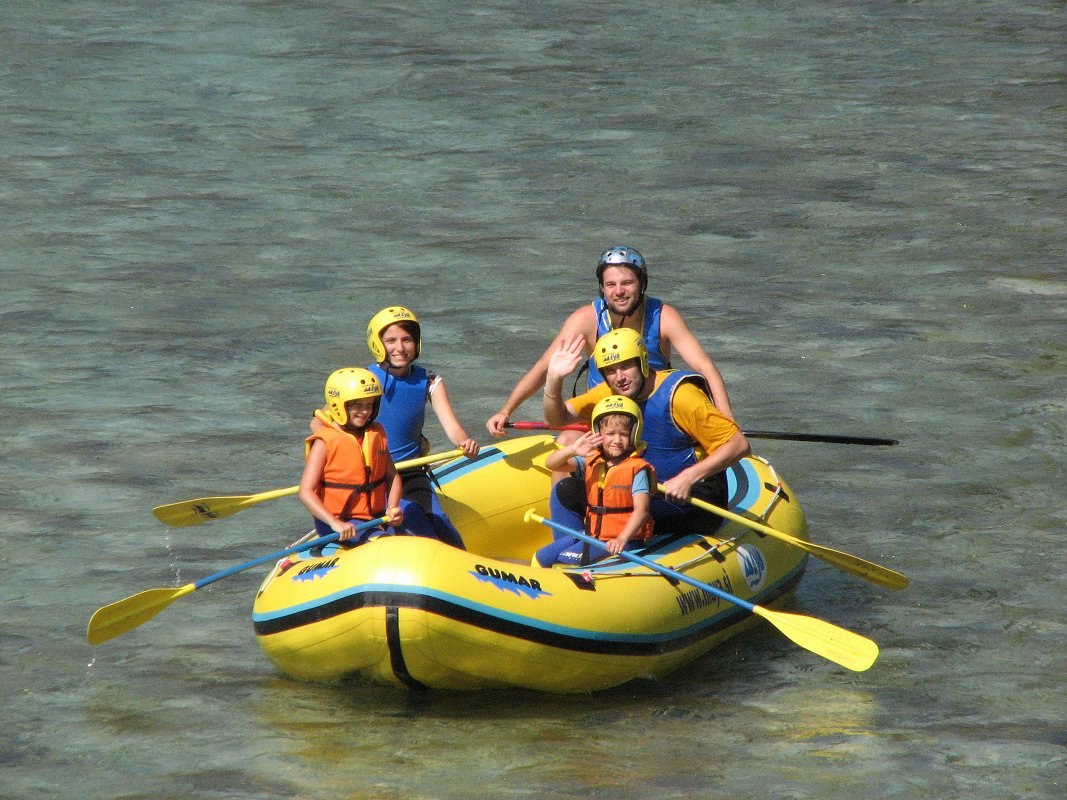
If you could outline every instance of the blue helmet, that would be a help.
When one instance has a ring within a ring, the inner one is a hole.
[[[635,249],[628,246],[614,246],[604,251],[599,258],[596,272],[598,283],[602,283],[602,276],[605,269],[612,266],[627,267],[635,271],[639,277],[642,294],[647,286],[647,272],[644,257]]]

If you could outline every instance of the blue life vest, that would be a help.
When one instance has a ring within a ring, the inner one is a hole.
[[[670,364],[662,348],[660,337],[660,326],[662,307],[662,300],[646,296],[645,301],[642,335],[646,343],[650,368],[659,371],[670,369]],[[607,303],[603,298],[597,298],[593,303],[597,321],[597,340],[613,329]],[[588,362],[588,387],[592,388],[604,381],[596,366],[594,357],[591,356]]]
[[[705,379],[696,372],[681,370],[666,370],[661,372],[663,379],[647,400],[638,404],[642,407],[643,417],[642,438],[648,445],[642,456],[654,466],[659,481],[668,480],[698,461],[695,448],[699,444],[692,437],[678,428],[671,413],[674,393],[683,382],[692,382],[711,397]]]
[[[390,452],[395,463],[417,457],[421,454],[421,439],[425,418],[425,410],[428,397],[428,373],[423,367],[412,365],[408,376],[400,377],[389,374],[378,364],[367,367],[382,383],[383,391],[379,414],[376,419],[385,428]]]

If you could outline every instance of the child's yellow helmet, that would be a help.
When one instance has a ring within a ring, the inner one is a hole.
[[[649,373],[647,346],[643,337],[640,333],[630,328],[619,328],[610,331],[599,338],[594,347],[594,359],[596,367],[602,374],[605,367],[619,364],[632,359],[639,359],[641,372],[644,377],[648,377]]]
[[[392,306],[381,310],[372,317],[367,328],[367,344],[377,363],[381,363],[387,360],[387,354],[381,340],[381,336],[385,329],[396,323],[407,323],[414,328],[413,335],[415,339],[415,360],[419,357],[421,350],[421,327],[414,313],[410,310],[401,306]]]
[[[376,376],[365,368],[342,368],[332,372],[325,385],[325,399],[332,419],[338,424],[344,426],[348,421],[347,403],[353,400],[374,398],[375,402],[371,420],[377,417],[383,392],[382,387]]]
[[[641,452],[644,448],[644,444],[641,440],[643,417],[641,410],[637,403],[628,397],[617,395],[610,395],[597,402],[593,409],[591,417],[591,429],[595,432],[599,432],[599,423],[602,417],[614,414],[621,414],[629,416],[634,420],[631,429],[631,447],[634,452]]]

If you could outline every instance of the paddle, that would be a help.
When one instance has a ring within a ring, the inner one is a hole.
[[[864,437],[841,435],[832,435],[770,431],[743,430],[742,433],[749,438],[758,438],[847,444],[879,446],[891,446],[899,444],[899,440],[873,437]],[[520,430],[564,430],[587,431],[588,425],[577,423],[558,426],[553,426],[543,422],[528,421],[507,422],[504,427],[511,427]]]
[[[209,497],[190,500],[160,506],[153,509],[153,513],[161,522],[176,527],[185,527],[197,525],[213,520],[229,516],[256,504],[298,493],[299,486],[293,486],[249,495]],[[399,462],[395,465],[398,472],[457,457],[463,454],[463,450],[458,448],[453,450]]]
[[[559,431],[569,430],[585,432],[589,430],[589,425],[582,423],[575,423],[563,425],[551,425],[545,422],[531,421],[509,421],[504,424],[504,427],[513,428],[517,430],[536,430]]]
[[[885,588],[896,590],[905,588],[910,580],[903,574],[844,552],[803,540],[695,498],[690,498],[686,501],[697,507],[731,520],[767,535],[787,542],[841,569]],[[588,426],[581,423],[576,423],[563,426],[552,426],[542,422],[508,422],[505,427],[527,430],[571,430],[588,431]],[[863,443],[875,443],[896,444],[896,440],[882,440],[866,439]],[[774,434],[782,438],[814,436],[806,434]],[[746,436],[761,433],[745,431]],[[837,437],[851,440],[855,437]],[[658,488],[664,490],[661,483]]]
[[[721,598],[771,622],[776,628],[798,645],[853,671],[864,671],[871,667],[879,654],[878,645],[871,640],[822,620],[793,613],[774,611],[751,603],[711,585],[692,578],[687,575],[623,550],[618,556]],[[525,522],[535,521],[581,540],[597,544],[604,544],[587,534],[544,518],[530,510],[526,511]]]
[[[696,498],[691,497],[686,501],[694,506],[745,526],[751,529],[801,548],[810,554],[841,569],[885,588],[897,590],[905,588],[910,580],[900,573],[844,552],[809,542],[734,513]],[[664,486],[659,483],[658,488],[662,493]]]
[[[129,631],[154,617],[179,598],[218,580],[270,561],[277,560],[289,555],[338,540],[340,534],[335,533],[295,545],[278,552],[267,555],[224,570],[215,574],[178,588],[159,588],[146,590],[98,609],[91,617],[87,630],[87,640],[92,645],[97,645]],[[364,531],[380,525],[387,521],[388,517],[381,517],[358,524],[355,531]]]
[[[743,434],[749,438],[758,438],[784,440],[830,443],[875,446],[894,446],[899,444],[899,440],[886,438],[829,434],[797,433],[774,431],[742,430]]]

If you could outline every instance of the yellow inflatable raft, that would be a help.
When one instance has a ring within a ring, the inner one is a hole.
[[[358,674],[373,681],[413,688],[468,689],[518,687],[555,692],[585,692],[609,688],[641,676],[663,675],[689,662],[758,620],[747,609],[623,559],[610,559],[582,568],[544,568],[529,566],[533,553],[552,539],[550,529],[522,521],[528,508],[546,516],[550,476],[543,459],[555,447],[549,435],[510,439],[483,449],[475,459],[459,458],[435,469],[442,504],[464,539],[466,552],[423,537],[383,537],[355,549],[327,551],[318,558],[305,552],[275,566],[260,588],[253,607],[253,627],[266,654],[279,669],[295,678],[323,680]],[[801,578],[808,556],[799,548],[728,521],[713,536],[693,535],[654,538],[639,555],[757,605],[774,608],[786,601]],[[728,471],[731,511],[802,539],[807,537],[803,513],[792,493],[765,460],[750,456]]]

